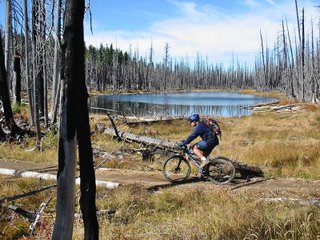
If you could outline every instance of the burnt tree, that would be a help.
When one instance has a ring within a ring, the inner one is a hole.
[[[12,111],[8,85],[4,59],[4,55],[2,43],[2,39],[0,36],[0,92],[3,105],[5,120],[5,124],[6,124],[10,131],[11,136],[15,137],[19,136],[23,133],[22,129],[18,127],[14,119],[13,113]],[[0,135],[4,136],[3,135],[4,133],[1,128]]]
[[[88,112],[87,101],[88,95],[85,83],[84,44],[83,21],[85,6],[84,0],[68,0],[66,4],[64,20],[63,48],[64,68],[65,68],[63,81],[64,87],[64,91],[62,97],[62,109],[60,121],[59,160],[57,195],[56,218],[53,239],[72,239],[74,212],[75,186],[76,152],[78,144],[78,148],[80,167],[80,186],[81,190],[80,207],[83,215],[84,225],[84,239],[99,239],[98,224],[96,214],[95,193],[96,195],[95,176],[93,165],[93,159],[90,135],[89,117]]]
[[[15,85],[14,89],[15,95],[15,99],[16,103],[20,105],[21,103],[21,66],[20,55],[16,50],[14,57],[13,65],[14,75],[14,79]]]

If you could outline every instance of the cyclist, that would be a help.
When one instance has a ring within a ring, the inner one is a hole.
[[[216,146],[220,143],[216,135],[212,132],[210,128],[206,126],[203,122],[200,122],[200,118],[198,114],[193,114],[188,118],[190,123],[194,128],[192,132],[186,139],[182,141],[182,145],[186,145],[190,144],[193,140],[200,136],[203,140],[196,143],[193,148],[193,152],[200,158],[201,162],[200,166],[202,171],[202,169],[205,165],[209,163],[208,159],[207,158],[210,154],[214,148]]]

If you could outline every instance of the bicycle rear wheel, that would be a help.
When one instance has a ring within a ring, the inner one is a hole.
[[[163,169],[163,173],[166,179],[171,182],[174,183],[184,181],[189,178],[191,170],[191,168],[189,162],[181,156],[180,155],[176,155],[169,158],[164,162]]]
[[[231,161],[231,160],[225,157],[217,157],[213,159],[212,159],[206,167],[206,175],[210,181],[214,183],[215,184],[226,184],[230,182],[234,179],[235,175],[235,169],[234,165]]]

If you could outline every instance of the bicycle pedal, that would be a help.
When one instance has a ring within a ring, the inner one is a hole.
[[[202,178],[206,177],[205,176],[203,173],[198,173],[196,176],[201,179]]]

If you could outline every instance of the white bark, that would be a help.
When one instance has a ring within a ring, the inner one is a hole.
[[[56,180],[57,178],[57,176],[53,174],[40,173],[32,171],[26,171],[2,168],[0,168],[0,174],[14,176],[25,178],[35,178],[47,180]],[[112,189],[116,188],[120,186],[120,183],[117,182],[105,181],[96,180],[96,185],[99,186],[105,187],[111,189]],[[76,178],[75,182],[76,184],[80,184],[80,178]]]

